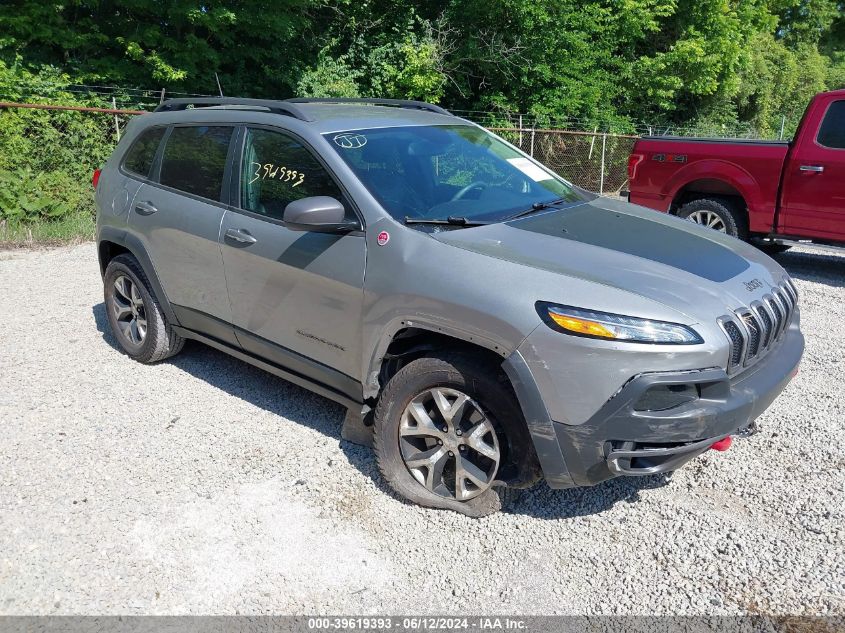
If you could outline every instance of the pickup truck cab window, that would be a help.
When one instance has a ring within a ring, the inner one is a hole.
[[[820,126],[817,138],[817,142],[824,147],[835,149],[845,149],[845,100],[839,100],[831,103]]]

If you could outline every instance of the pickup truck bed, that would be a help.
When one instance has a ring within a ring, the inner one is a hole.
[[[669,137],[644,137],[637,142],[635,151],[649,157],[638,166],[636,187],[631,187],[630,202],[667,212],[674,211],[694,197],[703,194],[731,196],[738,190],[745,190],[750,232],[769,233],[774,216],[782,172],[789,148],[789,142],[748,140]]]
[[[643,137],[636,142],[629,160],[629,201],[660,211],[674,214],[745,239],[771,241],[785,245],[793,241],[845,245],[845,89],[817,94],[808,107],[793,140],[789,142],[752,140],[667,137]]]

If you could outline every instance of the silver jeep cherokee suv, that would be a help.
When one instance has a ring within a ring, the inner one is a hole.
[[[224,98],[167,101],[153,113],[133,119],[112,157],[97,176],[98,242],[108,319],[124,352],[142,362],[156,362],[179,352],[185,338],[201,341],[347,406],[343,437],[373,446],[384,479],[399,495],[420,504],[479,516],[500,509],[510,490],[528,487],[542,477],[554,488],[592,485],[612,477],[670,472],[711,447],[726,448],[732,435],[745,434],[796,372],[803,350],[795,285],[777,263],[751,246],[708,228],[578,189],[497,136],[438,107],[418,102],[383,100],[257,100]]]

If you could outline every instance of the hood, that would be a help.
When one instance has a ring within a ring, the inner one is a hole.
[[[605,198],[597,198],[574,207],[552,210],[512,221],[465,229],[442,231],[432,235],[435,239],[453,246],[518,264],[613,287],[656,301],[685,314],[693,321],[703,318],[717,316],[747,305],[767,293],[787,275],[782,268],[759,250],[732,237],[656,211]],[[565,296],[565,289],[556,289],[560,301],[578,300]]]

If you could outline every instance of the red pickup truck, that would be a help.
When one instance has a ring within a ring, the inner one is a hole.
[[[844,89],[817,94],[808,106],[793,140],[789,142],[660,137],[645,137],[637,140],[629,160],[629,201],[690,220],[758,243],[768,251],[781,251],[798,242],[845,246],[845,93]]]

